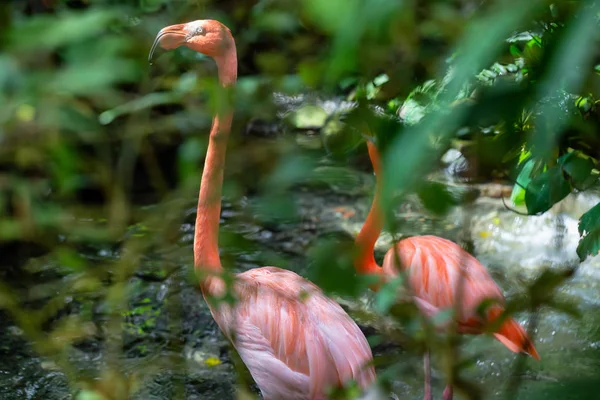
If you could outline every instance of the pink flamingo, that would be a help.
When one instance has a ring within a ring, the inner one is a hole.
[[[423,314],[430,317],[445,309],[453,308],[457,310],[457,332],[464,334],[483,334],[484,326],[500,317],[503,312],[504,296],[484,266],[471,255],[454,242],[435,236],[416,236],[399,241],[385,255],[382,268],[374,259],[374,247],[382,229],[383,219],[380,208],[381,176],[380,157],[377,149],[371,138],[367,137],[368,152],[377,178],[376,192],[366,220],[356,239],[358,251],[355,261],[355,267],[358,273],[382,275],[386,280],[398,276],[399,267],[405,271],[416,304]],[[494,334],[495,338],[513,352],[523,352],[539,360],[539,355],[524,329],[513,318],[506,318]],[[425,382],[425,400],[431,400],[430,373],[430,360],[428,350],[424,356]],[[488,308],[486,317],[482,318],[477,312],[478,307],[486,298],[496,302]],[[452,399],[452,386],[448,384],[443,394],[443,399]],[[459,282],[462,278],[462,292],[458,294]],[[398,266],[397,256],[401,262]]]
[[[224,334],[234,345],[260,389],[265,400],[290,400],[325,399],[325,391],[330,386],[340,386],[353,379],[365,390],[376,379],[371,350],[363,334],[355,323],[337,303],[324,295],[318,287],[293,272],[273,267],[263,267],[237,274],[233,287],[234,295],[238,300],[234,306],[221,302],[216,305],[211,301],[207,301],[214,319]],[[225,283],[219,275],[223,272],[219,254],[218,237],[224,165],[227,141],[233,117],[232,110],[214,116],[200,188],[194,238],[194,264],[205,301],[225,295]],[[218,68],[219,81],[224,88],[234,85],[237,78],[237,60],[235,42],[228,28],[216,20],[199,20],[165,27],[158,34],[152,47],[149,60],[158,45],[167,50],[184,46],[213,58]]]

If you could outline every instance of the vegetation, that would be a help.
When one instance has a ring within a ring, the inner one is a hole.
[[[217,18],[233,30],[240,62],[239,81],[231,97],[236,109],[224,190],[224,226],[220,241],[225,265],[233,271],[256,265],[275,265],[298,270],[330,293],[357,300],[367,292],[368,280],[352,274],[350,241],[346,237],[312,235],[299,246],[281,249],[256,242],[257,232],[246,226],[267,226],[274,242],[287,225],[307,223],[289,190],[299,187],[315,191],[335,187],[345,194],[369,190],[348,170],[370,171],[362,134],[368,125],[383,152],[386,228],[395,239],[403,235],[402,221],[392,213],[414,192],[433,215],[443,215],[458,206],[468,207],[474,197],[426,177],[439,168],[441,156],[452,148],[460,150],[469,163],[464,176],[470,183],[503,182],[514,186],[506,204],[517,214],[542,215],[571,193],[597,189],[600,172],[600,1],[495,0],[407,1],[387,0],[172,1],[166,0],[30,0],[0,4],[0,213],[0,313],[16,326],[35,353],[52,363],[61,376],[50,382],[56,393],[68,393],[80,400],[143,398],[157,378],[166,387],[163,398],[186,398],[185,351],[212,338],[186,321],[197,317],[207,327],[211,316],[186,306],[188,301],[201,303],[200,292],[184,292],[197,284],[192,272],[191,232],[194,208],[212,114],[224,99],[217,84],[214,64],[187,49],[158,55],[153,66],[146,60],[153,38],[162,26],[196,19]],[[414,327],[420,320],[413,309],[396,301],[400,279],[383,287],[367,310],[353,307],[352,315],[376,329],[372,344],[393,343],[394,350],[377,359],[382,384],[402,379],[400,363],[405,351],[420,352],[426,343],[443,354],[444,374],[466,398],[487,398],[487,392],[464,376],[477,358],[459,353],[463,344],[454,334],[443,335]],[[570,300],[555,293],[577,270],[577,265],[545,269],[508,303],[510,312],[529,312],[532,332],[540,309],[556,310],[576,318],[580,313]],[[581,261],[600,253],[600,203],[580,216],[578,256]],[[222,371],[229,358],[216,344],[196,357],[204,367]],[[317,97],[357,102],[328,111],[312,100]],[[505,396],[515,394],[521,382],[523,363],[519,358]],[[272,93],[304,97],[298,106],[290,97],[282,107]],[[82,362],[74,353],[101,354],[101,362]],[[2,358],[17,351],[8,346],[0,348]],[[205,377],[191,383],[204,389]],[[339,398],[357,396],[351,388]],[[238,396],[252,396],[239,385]],[[3,398],[22,398],[17,390]]]

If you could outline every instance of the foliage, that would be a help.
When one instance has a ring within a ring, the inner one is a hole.
[[[577,249],[577,253],[582,261],[589,255],[597,255],[600,251],[600,204],[598,204],[581,216],[578,228],[581,238]]]

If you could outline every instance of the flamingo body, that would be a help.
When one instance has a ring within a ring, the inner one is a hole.
[[[328,387],[339,387],[350,380],[356,381],[363,388],[367,388],[376,378],[374,367],[369,364],[372,359],[371,350],[364,336],[356,324],[336,302],[325,296],[318,287],[293,272],[273,267],[262,267],[238,274],[235,283],[235,293],[242,301],[232,307],[224,302],[217,308],[211,307],[212,314],[221,329],[233,343],[261,390],[265,399],[287,399],[292,400],[325,399],[324,394]],[[221,287],[212,290],[222,291]]]
[[[375,379],[375,371],[371,363],[372,353],[362,332],[338,304],[324,295],[318,287],[292,272],[273,267],[262,267],[238,274],[234,282],[233,291],[237,301],[233,305],[223,302],[209,305],[213,317],[225,335],[235,346],[266,400],[326,400],[326,389],[331,386],[340,386],[353,379],[365,390]],[[194,267],[203,275],[200,285],[205,298],[219,298],[225,294],[225,284],[220,275],[223,271],[219,254],[218,237],[226,147],[233,117],[232,110],[225,110],[214,116],[200,187],[194,237]],[[233,86],[237,78],[237,58],[234,40],[229,29],[216,20],[201,20],[165,27],[157,34],[149,59],[157,46],[167,49],[173,49],[183,45],[213,58],[217,64],[219,80],[223,87]]]
[[[400,241],[386,253],[382,266],[382,273],[387,277],[397,277],[399,268],[403,268],[407,273],[410,285],[417,305],[425,315],[430,317],[442,310],[459,306],[458,332],[465,334],[481,334],[485,325],[494,321],[502,313],[505,299],[501,291],[487,270],[478,260],[455,243],[440,237],[427,235],[408,238]],[[529,354],[539,360],[539,355],[528,339],[525,331],[511,318],[507,318],[494,336],[513,352],[521,351]],[[488,309],[487,315],[482,315],[478,311],[479,304],[489,299],[494,302]],[[395,261],[398,255],[401,266]],[[461,290],[460,295],[456,290]]]
[[[457,319],[458,333],[479,334],[484,333],[484,327],[501,316],[504,311],[504,296],[486,269],[480,262],[454,242],[435,236],[416,236],[399,241],[387,252],[381,267],[376,262],[374,256],[374,247],[382,229],[383,223],[380,200],[381,186],[381,166],[379,152],[374,143],[370,139],[367,143],[369,155],[377,180],[376,193],[366,220],[355,241],[358,251],[354,264],[358,273],[381,275],[384,281],[398,276],[400,269],[406,272],[415,303],[425,316],[432,316],[444,309],[454,309],[458,311]],[[513,318],[506,318],[494,333],[495,337],[511,351],[526,353],[539,360],[540,357],[524,329]],[[425,374],[425,400],[431,400],[429,352],[424,356]],[[495,301],[483,313],[478,312],[479,305],[486,300]],[[443,395],[444,400],[453,399],[452,385],[448,385]]]

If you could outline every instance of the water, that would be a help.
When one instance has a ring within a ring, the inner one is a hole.
[[[125,351],[122,368],[128,373],[138,372],[139,390],[134,399],[170,399],[177,393],[185,393],[186,399],[234,399],[235,374],[228,345],[218,331],[200,294],[185,273],[191,268],[192,215],[180,230],[183,247],[174,247],[175,256],[170,260],[180,260],[181,265],[166,279],[149,279],[142,274],[132,279],[134,293],[132,303],[139,311],[128,318],[130,331],[125,336]],[[442,219],[430,218],[415,200],[409,201],[398,210],[404,234],[435,234],[459,241],[467,239],[473,242],[475,255],[488,267],[508,297],[519,292],[545,268],[560,268],[576,260],[577,218],[599,200],[596,196],[582,194],[568,198],[550,212],[538,217],[523,217],[506,210],[500,200],[481,198],[467,209],[457,209]],[[527,358],[521,377],[523,381],[516,399],[539,399],[544,398],[579,399],[596,398],[593,386],[600,375],[600,316],[599,310],[600,256],[586,260],[578,269],[576,275],[559,290],[560,297],[575,301],[583,317],[578,319],[554,311],[542,310],[536,332],[536,346],[542,358],[540,362]],[[319,233],[343,230],[355,235],[364,220],[370,201],[368,196],[353,196],[326,191],[296,189],[293,196],[301,216],[301,222],[265,227],[240,216],[250,213],[248,202],[224,206],[224,230],[234,233],[243,233],[250,243],[228,252],[235,258],[239,269],[251,268],[263,262],[302,271],[307,249]],[[70,399],[68,386],[60,369],[49,360],[35,356],[16,327],[0,329],[0,399]],[[476,380],[485,391],[485,398],[501,398],[519,357],[488,336],[465,337],[463,351],[467,354],[478,354],[476,363],[465,371],[466,378]],[[422,359],[404,351],[401,372],[397,376],[393,389],[398,398],[422,399]],[[77,346],[69,354],[69,360],[85,375],[92,377],[108,362],[102,346],[98,341],[91,340]],[[439,397],[442,389],[441,372],[434,367],[434,391]],[[383,234],[377,248],[384,252],[390,245],[390,236]],[[115,257],[111,250],[99,249],[93,256],[99,259]],[[145,261],[148,270],[162,261],[158,256]],[[175,310],[175,320],[181,322],[180,326],[170,326],[170,310]],[[519,315],[519,320],[526,323],[528,315]],[[144,309],[144,299],[151,299]],[[146,324],[152,318],[157,320],[152,324]]]

